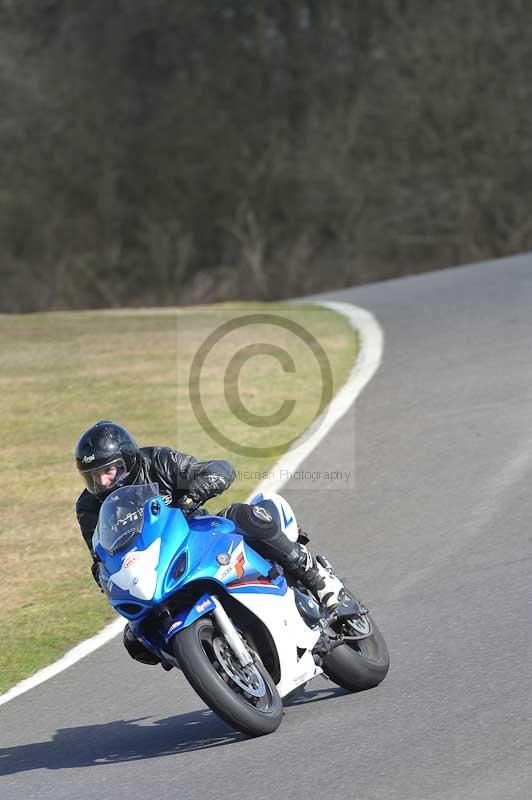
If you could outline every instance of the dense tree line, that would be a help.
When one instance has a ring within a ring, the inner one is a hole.
[[[532,3],[520,0],[272,0],[0,0],[0,221],[1,311],[145,304],[172,304],[243,297],[276,298],[532,249]]]

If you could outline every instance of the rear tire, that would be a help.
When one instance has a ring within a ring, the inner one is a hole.
[[[192,687],[207,705],[230,726],[239,731],[253,737],[269,734],[276,730],[282,719],[283,707],[275,683],[260,661],[256,660],[246,671],[238,663],[221,634],[217,632],[211,617],[202,617],[176,635],[173,640],[174,654],[182,670]],[[250,691],[246,693],[245,684],[249,685]],[[231,671],[236,679],[231,678]]]
[[[365,639],[345,643],[336,648],[328,655],[323,658],[323,669],[326,675],[339,686],[353,692],[363,691],[377,686],[386,676],[389,670],[390,660],[388,649],[385,640],[377,626],[370,617],[373,630],[371,635]]]

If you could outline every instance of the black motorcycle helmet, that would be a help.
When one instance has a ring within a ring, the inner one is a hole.
[[[89,492],[102,499],[115,489],[121,486],[133,484],[139,475],[141,459],[139,449],[133,438],[125,428],[106,419],[98,422],[84,433],[79,440],[75,450],[76,466],[86,485]],[[105,471],[112,477],[112,482],[104,486],[99,480]]]

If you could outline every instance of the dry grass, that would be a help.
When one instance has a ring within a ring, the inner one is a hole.
[[[242,470],[266,470],[275,459],[244,458],[224,450],[199,427],[188,398],[188,375],[192,358],[207,335],[221,324],[245,313],[275,313],[299,322],[318,339],[327,354],[333,371],[335,391],[345,379],[356,354],[356,338],[343,318],[317,307],[230,304],[178,310],[60,313],[0,317],[0,435],[2,440],[0,518],[0,556],[5,576],[0,617],[5,644],[0,655],[0,691],[62,654],[72,644],[99,629],[112,614],[93,584],[89,572],[90,561],[75,519],[74,503],[82,487],[73,465],[73,451],[79,434],[97,419],[112,418],[132,430],[140,445],[167,444],[202,457],[226,457]],[[285,440],[308,426],[318,406],[321,388],[317,363],[307,347],[284,329],[255,325],[225,336],[206,361],[201,386],[206,410],[218,428],[233,439],[260,447]],[[272,357],[256,356],[243,367],[238,385],[243,404],[257,415],[275,412],[285,396],[298,399],[292,414],[280,428],[249,428],[236,419],[224,403],[223,377],[228,360],[241,346],[257,341],[275,344],[290,353],[297,370],[287,375]],[[214,507],[245,497],[254,481],[238,482]]]

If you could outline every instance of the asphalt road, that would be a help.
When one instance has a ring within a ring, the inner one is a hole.
[[[392,800],[506,800],[532,797],[531,605],[528,575],[532,561],[531,501],[532,455],[532,255],[369,286],[327,296],[356,303],[376,313],[386,336],[383,364],[350,413],[338,423],[304,465],[306,470],[348,469],[356,454],[356,482],[319,489],[307,481],[293,480],[285,492],[313,536],[313,548],[327,553],[371,607],[390,647],[393,667],[380,688],[352,696],[319,678],[303,700],[288,706],[282,725],[273,736],[245,741],[208,711],[180,677],[129,661],[116,640],[50,681],[0,708],[0,796],[2,800],[176,797],[185,800],[213,798],[287,796],[296,800],[324,796]]]

